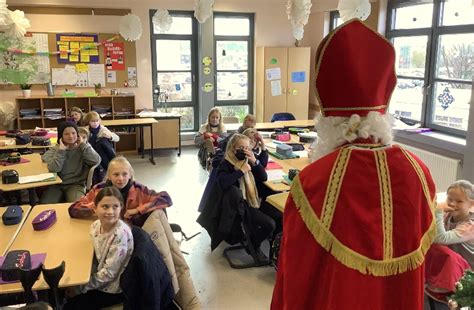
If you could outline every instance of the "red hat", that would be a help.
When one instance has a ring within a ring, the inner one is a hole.
[[[364,117],[371,111],[376,111],[384,114],[388,107],[391,95],[396,84],[395,64],[395,51],[391,43],[379,34],[366,26],[359,19],[354,19],[337,28],[324,39],[318,48],[316,59],[316,94],[320,103],[321,111],[324,116],[337,116],[350,117],[353,113]]]

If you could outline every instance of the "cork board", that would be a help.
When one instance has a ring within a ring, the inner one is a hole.
[[[116,83],[107,83],[107,78],[105,78],[106,84],[104,87],[110,88],[123,87],[126,80],[128,80],[128,73],[127,68],[132,67],[137,68],[136,51],[135,42],[131,42],[124,40],[120,35],[112,42],[122,42],[124,46],[124,70],[115,70],[116,74]],[[49,52],[53,52],[57,51],[56,37],[57,33],[48,33],[48,46]],[[56,55],[49,56],[50,64],[50,68],[64,68],[66,64],[62,63],[58,63],[58,56]],[[87,33],[90,34],[98,34],[98,42],[102,42],[114,36],[116,34],[108,33]],[[105,47],[101,46],[98,48],[99,54],[99,64],[105,64],[104,49]],[[18,90],[20,86],[13,84],[6,85],[0,85],[0,90]],[[33,85],[33,89],[42,89],[44,85]],[[138,87],[138,75],[137,76],[137,85],[134,87]],[[71,89],[76,87],[67,87]],[[105,70],[106,74],[107,70]]]
[[[128,76],[127,67],[137,67],[135,42],[130,42],[125,40],[120,36],[112,42],[124,42],[124,52],[125,56],[124,58],[125,70],[116,70],[116,83],[106,83],[105,87],[111,88],[124,86],[124,81],[128,80]],[[56,33],[49,33],[48,38],[48,43],[50,51],[52,52],[57,50],[56,39]],[[57,55],[55,55],[50,57],[50,68],[64,68],[65,64],[58,63],[58,59]],[[98,39],[100,43],[114,36],[116,34],[108,33],[98,33]],[[103,45],[99,49],[99,64],[105,64],[104,49]],[[138,87],[138,75],[137,78],[137,83],[136,87]]]

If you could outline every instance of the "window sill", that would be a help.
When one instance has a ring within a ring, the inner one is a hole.
[[[466,147],[466,139],[434,131],[422,133],[411,133],[403,131],[394,131],[394,141],[425,150],[431,152],[448,157],[463,160]]]

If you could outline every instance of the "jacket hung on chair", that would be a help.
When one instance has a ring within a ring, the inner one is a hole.
[[[143,229],[150,235],[151,239],[160,253],[169,271],[174,290],[176,294],[175,301],[182,309],[188,310],[201,309],[201,305],[192,281],[189,268],[177,242],[174,237],[173,233],[164,210],[160,209],[152,212],[143,225]]]
[[[152,310],[166,309],[172,302],[174,297],[174,292],[169,272],[159,252],[147,233],[139,227],[133,226],[132,231],[135,247],[127,267],[120,278],[120,283],[124,297],[124,310],[130,309],[139,310],[141,309]]]

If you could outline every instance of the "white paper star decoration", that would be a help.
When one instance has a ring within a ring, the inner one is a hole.
[[[303,38],[304,32],[304,27],[308,22],[309,16],[311,12],[311,7],[312,5],[311,0],[288,0],[286,6],[288,17],[290,21],[292,28],[292,33],[295,39],[300,40]]]
[[[353,18],[358,18],[363,21],[367,19],[371,12],[371,5],[369,0],[339,0],[338,9],[341,19],[345,22]]]
[[[212,15],[214,0],[195,0],[194,3],[194,15],[198,21],[198,22],[202,24],[203,23]]]
[[[167,32],[170,28],[172,24],[172,17],[166,9],[158,9],[153,16],[152,21],[153,24],[155,28],[159,33],[163,33]]]
[[[121,18],[120,21],[119,32],[120,34],[125,40],[130,41],[135,41],[139,39],[141,37],[142,33],[142,26],[140,18],[136,15],[132,14],[129,13]]]

